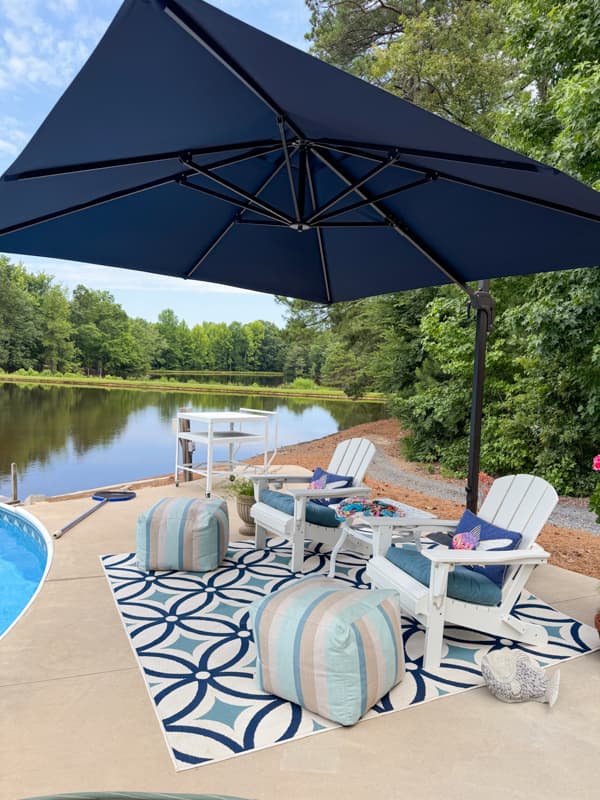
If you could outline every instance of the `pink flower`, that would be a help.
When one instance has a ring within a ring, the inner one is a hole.
[[[593,470],[598,471],[600,471],[600,454],[599,454],[594,457],[593,462]]]

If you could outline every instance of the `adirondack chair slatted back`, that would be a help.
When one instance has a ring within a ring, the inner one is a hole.
[[[368,439],[362,438],[354,438],[344,441],[337,445],[327,470],[332,473],[340,475],[352,476],[355,485],[362,483],[364,477],[367,469],[373,457],[375,451],[375,447]]]
[[[529,549],[534,542],[558,501],[557,493],[548,482],[538,477],[520,474],[496,479],[478,513],[483,519],[503,528],[522,533],[522,539],[519,549]],[[503,587],[503,597],[510,591],[512,583],[516,578],[522,567],[513,565],[506,571]]]
[[[507,476],[495,480],[479,512],[480,517],[500,527],[519,532],[523,538],[519,549],[528,549],[534,541],[553,510],[558,500],[557,493],[548,482],[538,477],[520,474],[521,475]]]

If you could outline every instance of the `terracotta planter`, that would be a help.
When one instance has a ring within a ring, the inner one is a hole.
[[[255,526],[254,521],[250,515],[250,510],[255,502],[254,496],[237,495],[237,512],[243,523],[239,529],[239,534],[247,536],[255,536]]]

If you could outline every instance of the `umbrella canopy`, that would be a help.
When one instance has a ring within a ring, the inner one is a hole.
[[[466,283],[472,280],[597,264],[600,260],[600,194],[560,172],[499,146],[282,43],[199,0],[126,0],[95,51],[22,153],[0,180],[0,251],[49,256],[220,283],[326,303],[450,282],[459,284],[489,321],[492,311],[487,293],[477,295]]]

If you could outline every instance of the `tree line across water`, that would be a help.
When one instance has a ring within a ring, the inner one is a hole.
[[[156,323],[140,318],[131,318],[108,291],[91,289],[79,284],[71,294],[49,274],[31,272],[22,264],[0,255],[0,284],[3,288],[0,306],[0,370],[11,373],[21,370],[64,374],[77,373],[103,377],[110,376],[125,378],[145,377],[152,371],[173,372],[213,371],[217,372],[280,373],[284,382],[296,381],[298,388],[310,389],[318,384],[343,388],[344,381],[340,379],[335,338],[330,332],[313,331],[297,340],[295,323],[282,328],[269,321],[219,323],[200,321],[191,327],[171,309],[162,310]]]
[[[71,298],[47,276],[34,276],[3,258],[0,267],[4,300],[0,305],[0,367],[11,370],[22,368],[74,369],[134,376],[152,369],[194,369],[283,371],[286,382],[299,378],[341,388],[354,397],[369,389],[384,392],[408,434],[402,441],[409,457],[426,462],[440,462],[449,472],[464,474],[467,452],[474,327],[459,291],[451,287],[424,289],[325,308],[281,297],[288,316],[283,330],[267,322],[187,325],[171,311],[163,311],[157,323],[130,319],[109,294],[78,287]],[[311,12],[310,46],[316,55],[473,131],[564,170],[595,188],[600,188],[600,11],[598,0],[386,0],[306,0]],[[587,494],[595,487],[591,461],[600,450],[600,270],[595,268],[492,281],[492,292],[499,305],[488,354],[481,469],[491,474],[533,472],[547,478],[563,494]]]

